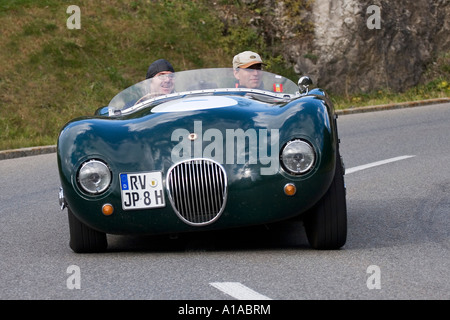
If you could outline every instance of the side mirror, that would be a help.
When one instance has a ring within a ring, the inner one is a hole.
[[[95,111],[94,115],[99,116],[105,116],[109,114],[109,107],[107,106],[99,108]]]
[[[314,84],[313,83],[310,77],[306,76],[302,76],[299,80],[298,83],[299,91],[301,94],[306,93],[304,94],[308,93],[309,89],[308,89],[310,85]]]

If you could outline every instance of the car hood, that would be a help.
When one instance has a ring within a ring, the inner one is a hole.
[[[58,142],[58,151],[63,158],[72,163],[66,165],[70,168],[76,167],[86,159],[97,157],[115,165],[118,170],[166,170],[176,162],[189,158],[198,158],[206,156],[224,164],[238,164],[243,157],[249,160],[253,149],[259,160],[255,165],[261,165],[269,160],[260,160],[261,155],[273,159],[278,156],[279,148],[293,137],[304,137],[318,145],[319,150],[331,132],[329,124],[329,108],[321,96],[305,96],[285,102],[271,103],[237,95],[228,95],[217,97],[205,96],[189,97],[167,102],[119,117],[85,117],[76,119],[68,123],[61,132]],[[324,119],[327,126],[323,128]],[[323,136],[324,130],[328,134]]]

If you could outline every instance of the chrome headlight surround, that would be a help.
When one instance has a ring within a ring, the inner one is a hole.
[[[292,175],[303,175],[307,173],[312,170],[316,161],[316,153],[314,149],[310,143],[304,140],[300,139],[293,139],[286,143],[281,150],[280,155],[280,159],[281,165],[284,171]]]
[[[106,191],[109,187],[111,183],[112,179],[112,175],[110,170],[107,164],[100,160],[95,159],[91,159],[83,163],[80,167],[77,173],[77,181],[80,188],[83,192],[89,195],[98,195]]]

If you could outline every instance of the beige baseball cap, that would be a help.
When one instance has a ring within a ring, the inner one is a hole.
[[[247,68],[255,64],[259,63],[263,64],[262,60],[259,54],[256,53],[251,51],[244,51],[234,56],[233,61],[233,67],[234,69],[239,68]]]

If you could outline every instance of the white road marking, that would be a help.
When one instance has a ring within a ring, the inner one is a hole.
[[[377,166],[378,166],[393,162],[403,160],[410,158],[415,157],[415,155],[404,155],[406,156],[401,156],[393,158],[375,162],[364,165],[359,166],[351,168],[345,170],[345,174],[348,174],[353,173],[359,171]]]
[[[210,285],[230,296],[239,300],[272,300],[272,299],[257,292],[249,288],[238,282],[211,282]],[[345,174],[349,174],[366,169],[394,162],[404,160],[410,158],[415,157],[415,155],[406,155],[393,158],[375,162],[351,168],[345,170]]]
[[[209,284],[211,285],[224,293],[233,297],[239,300],[272,300],[272,299],[261,294],[249,288],[238,282],[213,282]]]

